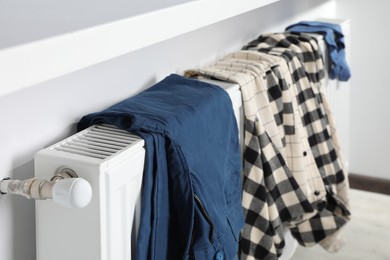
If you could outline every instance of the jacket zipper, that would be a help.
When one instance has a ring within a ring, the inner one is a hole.
[[[211,242],[212,244],[213,242],[213,236],[214,226],[212,222],[210,217],[205,209],[204,205],[203,204],[197,194],[194,194],[194,196],[195,200],[199,207],[204,217],[210,226],[210,231],[209,238]]]

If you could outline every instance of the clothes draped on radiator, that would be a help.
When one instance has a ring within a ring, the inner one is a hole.
[[[187,72],[186,76],[211,78],[238,83],[241,89],[244,106],[245,124],[244,177],[242,204],[245,210],[245,225],[241,234],[240,249],[241,259],[277,259],[281,254],[284,246],[283,229],[286,225],[300,244],[308,246],[321,242],[324,247],[331,250],[338,246],[338,231],[349,219],[347,190],[348,184],[342,166],[337,138],[329,108],[321,91],[321,85],[325,76],[323,63],[316,39],[309,36],[286,33],[263,35],[246,46],[249,51],[243,51],[231,54],[212,66]]]
[[[288,26],[285,30],[294,33],[315,33],[323,35],[328,51],[331,62],[329,77],[332,79],[338,79],[341,81],[347,81],[351,75],[349,67],[346,60],[345,47],[345,42],[343,33],[340,25],[336,24],[317,21],[304,21]]]
[[[141,220],[137,245],[137,259],[213,259],[217,256],[232,260],[237,255],[239,235],[244,223],[241,202],[242,193],[240,156],[237,125],[230,98],[226,92],[218,86],[175,75],[171,75],[148,89],[101,112],[93,113],[82,118],[77,128],[81,130],[93,124],[110,124],[139,135],[146,141],[146,155],[141,208]]]

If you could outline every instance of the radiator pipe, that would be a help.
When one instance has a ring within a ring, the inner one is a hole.
[[[92,189],[90,184],[85,180],[81,178],[78,178],[77,174],[71,169],[63,167],[59,169],[49,182],[48,180],[33,178],[25,180],[15,180],[8,178],[6,178],[0,181],[0,194],[14,194],[23,196],[29,199],[43,200],[48,199],[52,199],[57,203],[65,207],[72,208],[82,208],[88,205],[92,197]]]

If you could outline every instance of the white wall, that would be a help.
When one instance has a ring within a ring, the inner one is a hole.
[[[390,52],[386,50],[390,44],[389,30],[390,18],[388,11],[390,8],[390,2],[386,0],[367,1],[365,0],[337,0],[337,17],[351,18],[351,33],[352,37],[351,52],[351,67],[352,71],[351,86],[351,121],[350,172],[390,179],[390,172],[388,164],[390,156],[389,148],[390,146],[390,118],[389,113],[390,109],[389,99],[390,95],[389,66]]]
[[[122,19],[144,13],[176,5],[180,3],[193,1],[195,0],[133,0],[129,1],[123,0],[85,0],[81,1],[75,0],[6,0],[0,0],[0,39],[0,46],[4,47],[17,45],[60,34],[69,33],[95,25],[102,24]]]
[[[7,95],[0,98],[0,116],[1,120],[0,133],[0,178],[8,176],[21,179],[33,177],[33,154],[41,149],[74,133],[76,123],[84,114],[100,110],[144,89],[173,72],[179,73],[185,69],[208,64],[230,52],[237,50],[250,40],[262,33],[274,31],[282,31],[286,25],[302,19],[313,19],[317,17],[335,17],[335,2],[324,0],[283,0],[277,3],[187,34],[72,74]],[[0,196],[0,220],[1,226],[0,247],[0,260],[35,260],[35,238],[34,201],[8,196]]]

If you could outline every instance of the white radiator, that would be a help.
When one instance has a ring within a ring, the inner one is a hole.
[[[89,205],[82,209],[65,208],[52,201],[36,201],[36,210],[37,260],[127,260],[131,259],[132,249],[131,242],[135,241],[131,236],[136,236],[136,230],[133,230],[133,219],[136,227],[139,220],[137,205],[139,200],[144,162],[144,141],[138,137],[109,126],[100,126],[96,125],[89,128],[37,153],[35,157],[35,171],[38,177],[44,179],[50,179],[59,168],[66,167],[76,172],[78,176],[88,181],[92,188],[92,199]]]

